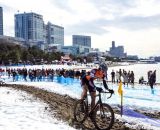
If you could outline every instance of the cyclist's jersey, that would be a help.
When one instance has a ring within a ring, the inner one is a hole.
[[[96,69],[92,69],[90,73],[90,77],[95,79],[98,78],[104,78],[105,76],[103,71],[101,70]]]
[[[89,92],[95,92],[96,90],[96,88],[93,81],[95,81],[93,80],[99,78],[103,79],[105,77],[105,73],[104,75],[103,71],[97,69],[93,69],[91,70],[89,75],[84,76],[84,78],[82,78],[81,83],[83,85],[87,84],[86,85],[88,86]]]

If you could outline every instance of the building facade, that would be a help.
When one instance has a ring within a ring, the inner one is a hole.
[[[4,8],[0,7],[0,35],[3,35],[3,9]]]
[[[80,46],[78,45],[83,46],[90,47],[91,49],[91,36],[77,35],[72,35],[72,38],[73,46],[78,46],[76,45]]]
[[[79,47],[77,46],[63,46],[61,49],[61,51],[65,54],[70,54],[75,55],[79,54]]]
[[[115,43],[115,41],[112,41],[112,47],[110,49],[109,54],[113,57],[125,58],[127,55],[128,54],[124,53],[124,47],[122,46],[117,46],[116,48]]]
[[[51,44],[64,46],[64,27],[63,27],[56,25],[53,24],[49,22],[48,23],[46,26],[46,40],[48,44]]]
[[[15,37],[23,38],[27,41],[44,42],[45,42],[44,29],[44,25],[43,16],[35,13],[30,12],[32,13],[25,13],[19,14],[15,14]]]
[[[77,35],[72,35],[72,40],[73,46],[77,46],[79,49],[79,53],[77,54],[85,54],[90,52],[91,50],[91,36]]]

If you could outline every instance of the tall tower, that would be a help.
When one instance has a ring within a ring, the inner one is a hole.
[[[112,47],[114,50],[115,46],[115,41],[112,41]]]
[[[44,25],[43,16],[32,12],[30,13],[25,13],[19,14],[15,14],[15,37],[23,38],[27,41],[36,41],[34,42],[44,41]]]
[[[0,35],[3,35],[3,9],[4,8],[0,7]]]

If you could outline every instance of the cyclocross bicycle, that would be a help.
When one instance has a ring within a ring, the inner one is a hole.
[[[89,109],[90,107],[88,103],[88,96],[83,100],[79,100],[75,103],[74,110],[74,117],[77,122],[82,123],[88,118],[86,117],[90,117],[96,129],[101,130],[107,130],[111,129],[114,123],[114,114],[113,110],[110,105],[107,104],[102,102],[101,95],[101,93],[110,93],[110,96],[107,98],[111,98],[111,97],[114,92],[113,90],[105,91],[102,88],[96,87],[97,92],[98,90],[98,95],[95,95],[99,97],[98,101],[97,101],[95,106],[90,110]]]

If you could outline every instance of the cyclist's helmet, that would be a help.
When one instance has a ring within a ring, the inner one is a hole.
[[[106,64],[105,63],[101,63],[99,66],[99,70],[102,70],[104,74],[104,78],[105,76],[107,80],[107,72],[108,68]]]
[[[104,71],[105,73],[108,69],[107,65],[104,63],[102,63],[100,64],[98,69]]]

